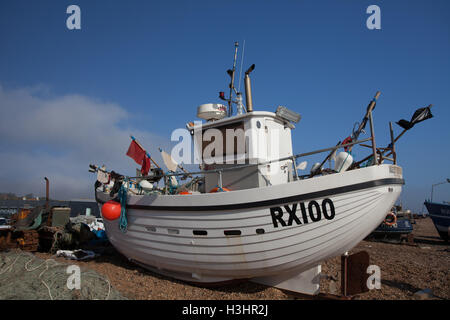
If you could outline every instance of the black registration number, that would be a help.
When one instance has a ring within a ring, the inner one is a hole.
[[[276,229],[280,225],[283,227],[293,225],[294,221],[298,225],[313,222],[317,222],[323,219],[332,220],[335,216],[335,208],[332,200],[326,197],[319,205],[319,202],[315,201],[295,203],[291,205],[286,205],[282,207],[274,207],[270,208],[273,225]]]

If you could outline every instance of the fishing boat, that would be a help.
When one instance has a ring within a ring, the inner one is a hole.
[[[429,201],[425,201],[425,205],[438,233],[443,240],[448,241],[450,237],[450,204],[446,203],[438,203]]]
[[[380,224],[401,193],[404,182],[401,167],[397,165],[393,131],[390,123],[391,143],[387,148],[376,148],[372,113],[380,93],[370,101],[363,119],[349,138],[331,147],[299,154],[293,154],[291,132],[302,116],[280,105],[274,112],[253,110],[250,75],[255,68],[253,64],[245,73],[245,107],[241,95],[234,87],[237,44],[233,68],[227,71],[231,78],[229,98],[222,91],[218,97],[229,105],[214,103],[199,105],[196,116],[205,121],[189,122],[186,127],[193,139],[195,149],[202,157],[199,171],[177,170],[177,164],[166,164],[173,169],[165,172],[152,160],[155,166],[147,173],[130,177],[90,164],[90,171],[97,173],[95,196],[101,210],[107,235],[113,246],[130,260],[155,272],[186,281],[200,283],[218,283],[232,280],[285,275],[297,275],[329,258],[343,254],[353,248]],[[228,130],[245,132],[244,136],[226,137],[222,147],[234,140],[239,145],[229,148],[212,148],[214,134],[224,133]],[[315,163],[307,175],[298,173],[307,166],[306,162],[297,163],[298,159],[321,153],[329,154],[322,163]],[[359,161],[352,160],[351,149],[357,145],[370,150],[369,156]],[[368,122],[370,126],[370,138],[358,139]],[[142,145],[133,138],[133,142],[143,149]],[[334,158],[334,168],[330,164],[330,160]],[[328,161],[330,168],[324,168]]]
[[[389,211],[382,223],[370,234],[368,238],[375,240],[396,243],[402,243],[403,241],[407,241],[407,236],[412,233],[413,229],[412,222],[412,217],[410,209],[405,211],[401,210],[401,206],[394,206],[390,212]]]

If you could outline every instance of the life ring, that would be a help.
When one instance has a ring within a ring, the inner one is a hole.
[[[396,224],[397,222],[397,217],[393,212],[389,212],[383,222],[388,226],[392,226]],[[391,216],[393,217],[392,221],[387,221],[387,219],[390,215]]]
[[[221,192],[227,192],[232,190],[229,189],[224,187],[220,188],[218,187],[216,187],[212,189],[208,192],[210,193]]]

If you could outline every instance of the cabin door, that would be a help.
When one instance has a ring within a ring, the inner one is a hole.
[[[270,161],[275,160],[281,158],[282,150],[280,149],[284,146],[283,137],[284,133],[283,131],[283,127],[270,118],[265,118],[265,123],[266,153],[267,156],[266,161]],[[280,184],[288,182],[288,178],[287,161],[283,161],[281,162],[274,162],[268,165],[262,170],[262,174],[268,179],[269,183],[268,185],[273,185]]]

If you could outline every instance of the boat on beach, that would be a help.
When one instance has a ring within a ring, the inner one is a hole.
[[[301,154],[293,154],[291,132],[300,119],[300,115],[284,107],[278,107],[275,112],[254,110],[249,75],[254,69],[254,64],[245,73],[246,106],[242,105],[242,94],[234,89],[235,64],[228,72],[231,78],[229,99],[221,91],[220,99],[228,102],[228,106],[216,103],[200,105],[196,116],[206,121],[189,122],[187,126],[197,152],[201,156],[200,171],[177,170],[176,165],[166,172],[156,165],[147,174],[130,177],[92,165],[90,170],[104,177],[96,179],[95,196],[102,213],[105,229],[109,240],[115,248],[130,260],[155,272],[186,281],[201,283],[214,283],[262,277],[295,276],[319,264],[326,259],[340,255],[352,249],[381,223],[400,195],[404,181],[401,167],[397,165],[392,124],[390,124],[391,144],[386,148],[376,148],[372,113],[380,92],[370,101],[362,121],[350,137],[334,146]],[[321,153],[329,154],[322,163],[315,163],[308,174],[298,174],[306,166],[305,162],[297,164],[298,159]],[[217,139],[205,139],[228,130],[245,132],[243,136],[225,136],[222,146],[211,148]],[[351,149],[357,145],[370,150],[369,156],[359,161],[352,160]],[[370,126],[370,138],[358,139],[368,122]],[[231,140],[237,142],[238,147],[225,148]],[[335,158],[333,167],[325,168],[325,163]]]
[[[425,205],[434,224],[436,229],[440,236],[443,240],[448,241],[450,237],[450,204],[442,203],[438,203],[429,201],[425,201]]]
[[[308,269],[322,261],[348,251],[368,235],[384,218],[387,212],[400,194],[403,182],[397,166],[380,165],[344,173],[289,182],[279,185],[225,192],[184,195],[129,195],[127,202],[128,227],[126,234],[119,229],[119,220],[112,221],[104,220],[109,241],[125,256],[146,267],[150,267],[180,279],[199,282],[219,282],[234,279],[259,277],[294,271],[301,272]],[[108,194],[97,190],[97,198],[100,205],[113,198]]]
[[[412,214],[410,210],[403,210],[402,205],[395,205],[391,210],[386,216],[382,223],[368,236],[368,239],[390,242],[391,243],[401,243],[408,240],[408,235],[413,232],[413,225],[415,222],[413,218]]]

